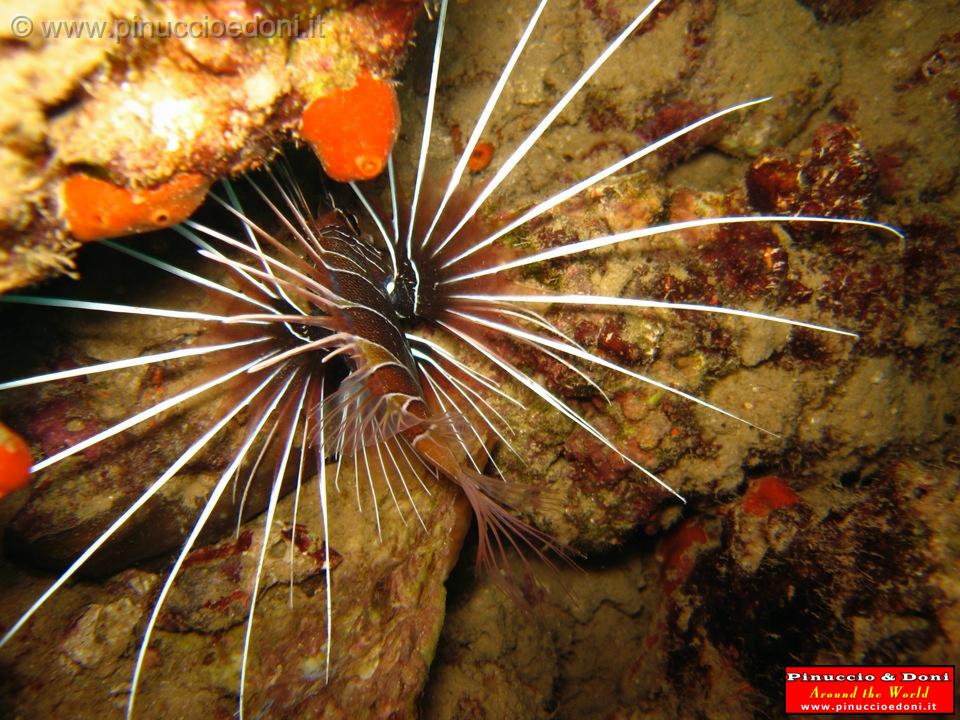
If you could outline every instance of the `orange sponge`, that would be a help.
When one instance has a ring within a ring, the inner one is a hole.
[[[203,175],[183,172],[152,188],[144,189],[130,189],[81,173],[76,173],[65,180],[61,187],[61,211],[69,229],[76,239],[85,241],[113,237],[167,227],[187,219],[205,198],[210,183]]]
[[[32,460],[29,449],[25,441],[0,422],[0,498],[26,485],[29,479]]]
[[[304,111],[301,121],[301,135],[314,149],[328,175],[336,181],[343,182],[372,179],[384,169],[398,132],[400,112],[395,89],[389,81],[373,77],[368,72],[358,74],[354,87],[338,90],[313,100]]]

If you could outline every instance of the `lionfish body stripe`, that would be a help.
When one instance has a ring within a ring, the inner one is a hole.
[[[290,535],[291,600],[301,492],[315,464],[322,531],[320,558],[326,614],[316,677],[336,684],[339,648],[331,615],[350,609],[336,603],[336,529],[329,512],[342,479],[352,475],[358,507],[366,496],[383,543],[380,497],[394,507],[405,525],[412,511],[422,528],[428,527],[418,503],[431,496],[431,474],[453,483],[467,500],[478,523],[478,563],[497,573],[512,547],[545,556],[568,553],[561,544],[523,518],[530,505],[552,502],[549,494],[527,489],[502,476],[488,445],[495,439],[520,456],[523,450],[504,405],[547,407],[598,443],[599,447],[678,497],[677,492],[611,438],[579,408],[525,370],[503,347],[507,344],[560,364],[608,397],[588,372],[593,365],[752,426],[752,422],[672,384],[635,371],[583,347],[535,308],[541,306],[690,311],[777,322],[816,331],[854,333],[752,311],[685,302],[551,293],[531,287],[516,270],[666,233],[729,224],[832,223],[897,233],[883,225],[858,219],[764,216],[709,217],[566,242],[558,247],[529,252],[503,245],[501,239],[642,157],[712,121],[767,100],[749,100],[689,124],[541,202],[498,227],[488,227],[479,210],[605,61],[659,8],[659,0],[650,3],[622,29],[478,192],[458,190],[467,163],[547,1],[538,4],[483,111],[444,192],[432,191],[426,170],[448,0],[441,0],[424,132],[409,211],[397,189],[392,157],[388,166],[390,212],[381,214],[361,186],[352,185],[376,232],[366,233],[340,210],[316,218],[284,167],[253,188],[276,232],[247,212],[230,182],[218,202],[242,227],[236,234],[191,219],[177,229],[216,270],[201,275],[115,242],[110,246],[221,297],[217,312],[196,312],[24,296],[3,298],[8,302],[152,316],[203,323],[222,341],[3,383],[1,390],[198,356],[209,359],[208,378],[35,464],[40,471],[188,405],[197,396],[217,388],[230,387],[212,421],[5,632],[0,645],[9,643],[57,590],[61,588],[155,496],[213,445],[225,427],[243,425],[184,539],[172,569],[155,596],[134,661],[126,712],[133,717],[140,684],[149,683],[151,639],[164,620],[161,613],[223,499],[238,496],[241,512],[260,475],[268,475],[269,491],[256,507],[267,512],[257,542],[239,661],[239,712],[244,715],[258,598],[271,574],[271,534],[283,492],[296,488]],[[254,542],[238,530],[235,543]]]

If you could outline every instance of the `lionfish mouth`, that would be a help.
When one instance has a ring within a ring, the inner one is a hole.
[[[569,554],[562,544],[524,519],[528,503],[550,502],[549,495],[527,490],[499,470],[490,444],[498,442],[520,457],[524,450],[503,407],[548,409],[675,498],[680,495],[570,403],[511,358],[511,347],[539,354],[595,386],[589,370],[603,369],[756,428],[747,418],[582,346],[542,313],[544,308],[607,311],[695,312],[770,322],[856,338],[853,332],[737,308],[629,297],[549,293],[529,280],[523,269],[671,233],[721,225],[791,223],[852,225],[898,235],[891,227],[859,219],[763,215],[700,218],[573,240],[528,254],[507,245],[513,233],[647,156],[711,123],[769,100],[752,98],[694,121],[547,198],[494,228],[479,212],[608,58],[645,23],[661,3],[654,1],[620,31],[480,188],[461,190],[471,158],[548,2],[540,1],[508,59],[445,185],[427,181],[427,168],[448,0],[441,0],[437,28],[417,172],[412,186],[400,192],[392,158],[387,164],[386,211],[379,210],[368,189],[352,184],[367,230],[337,207],[316,218],[291,170],[282,162],[251,189],[271,222],[257,221],[228,180],[216,200],[241,228],[236,234],[193,218],[174,228],[207,263],[201,273],[115,241],[106,245],[202,291],[209,304],[203,311],[26,295],[3,296],[2,302],[195,323],[205,329],[180,347],[0,383],[3,391],[202,358],[207,367],[174,393],[38,461],[31,470],[44,483],[45,471],[123,438],[208,396],[216,399],[205,427],[187,427],[178,453],[67,566],[0,639],[5,646],[86,563],[127,534],[128,525],[208,454],[217,470],[145,620],[126,701],[127,717],[133,716],[140,683],[149,681],[150,644],[168,602],[227,497],[240,517],[264,510],[251,587],[244,589],[246,617],[239,663],[238,708],[243,717],[254,627],[281,499],[292,488],[295,492],[290,534],[297,536],[301,489],[316,472],[321,535],[317,548],[326,615],[320,644],[322,682],[336,682],[339,655],[351,653],[333,634],[335,603],[348,613],[349,598],[337,601],[337,530],[329,507],[349,475],[358,507],[365,493],[382,543],[381,496],[410,527],[429,527],[420,508],[444,482],[456,487],[472,508],[478,529],[478,564],[497,574],[512,547],[544,556]],[[267,493],[244,510],[248,491],[261,466],[273,464]],[[237,477],[249,478],[237,504]],[[291,581],[296,537],[290,540]]]

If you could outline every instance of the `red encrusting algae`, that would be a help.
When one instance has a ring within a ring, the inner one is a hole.
[[[398,133],[400,113],[395,89],[391,82],[363,72],[357,76],[354,86],[335,90],[329,94],[315,98],[306,108],[301,119],[301,135],[313,148],[320,160],[327,175],[338,182],[369,180],[380,174],[384,168]]]
[[[681,586],[689,576],[694,567],[696,555],[700,547],[709,544],[710,538],[704,526],[695,520],[687,518],[668,535],[661,540],[657,553],[657,557],[661,562],[664,591],[669,594]]]
[[[72,235],[79,240],[88,241],[159,229],[174,225],[188,218],[204,200],[211,182],[202,175],[195,173],[176,174],[168,180],[151,188],[136,189],[123,187],[83,173],[76,173],[67,178],[62,184],[60,193],[61,213]]]
[[[798,503],[800,499],[796,492],[792,489],[781,479],[772,475],[759,478],[753,483],[743,498],[743,508],[747,513],[759,517],[765,517],[775,510],[786,507],[790,507]]]

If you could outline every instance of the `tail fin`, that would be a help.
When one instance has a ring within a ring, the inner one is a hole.
[[[526,556],[524,549],[532,550],[548,567],[557,570],[556,558],[576,567],[573,557],[577,552],[517,517],[513,508],[555,506],[559,505],[559,499],[540,488],[533,488],[506,482],[461,468],[455,477],[451,478],[463,491],[472,508],[477,521],[478,537],[477,568],[488,572],[491,578],[521,604],[529,604],[511,575],[507,554],[510,547],[514,548],[522,560],[528,577],[533,573]]]

